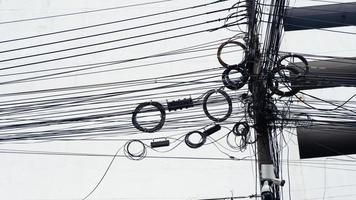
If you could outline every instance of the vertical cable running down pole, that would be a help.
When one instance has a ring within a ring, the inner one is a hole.
[[[250,79],[249,90],[251,91],[252,95],[254,114],[255,112],[254,119],[255,124],[254,127],[256,132],[257,142],[258,167],[259,171],[260,182],[261,192],[261,196],[263,200],[267,200],[274,199],[273,194],[269,191],[269,195],[263,192],[267,189],[270,190],[269,181],[265,181],[262,172],[262,166],[273,166],[273,162],[270,153],[269,137],[270,131],[268,127],[268,122],[266,114],[264,111],[266,110],[266,97],[267,91],[266,82],[263,78],[262,61],[261,55],[259,47],[259,41],[258,34],[256,1],[247,1],[248,23],[248,37],[247,46],[248,50],[247,57],[247,68],[251,74]]]

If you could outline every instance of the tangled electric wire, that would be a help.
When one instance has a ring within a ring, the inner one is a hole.
[[[292,96],[298,93],[301,89],[295,83],[302,79],[309,71],[309,66],[307,61],[304,57],[300,55],[291,54],[289,55],[285,55],[278,59],[277,63],[277,67],[272,70],[269,74],[268,79],[268,83],[269,87],[272,92],[272,94],[276,94],[282,97],[287,97]],[[279,89],[281,84],[286,89],[284,90]],[[295,59],[301,60],[299,62],[295,63]],[[287,65],[282,64],[286,61]],[[289,58],[292,61],[288,61]]]

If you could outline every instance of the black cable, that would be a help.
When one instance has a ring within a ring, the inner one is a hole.
[[[118,148],[116,152],[110,162],[101,178],[95,186],[82,200],[85,200],[93,194],[99,186],[104,179],[111,167],[113,163],[113,162],[117,156],[120,151],[124,146],[120,146],[122,147]]]
[[[237,90],[243,87],[247,82],[249,78],[249,76],[245,67],[239,66],[241,67],[237,67],[231,66],[229,67],[223,71],[222,76],[222,81],[225,87],[232,90]],[[241,76],[236,79],[232,80],[230,77],[231,70],[232,71],[237,71]]]
[[[103,23],[96,24],[87,26],[69,29],[42,34],[24,37],[0,41],[0,44],[10,42],[24,40],[29,39],[46,36],[62,33],[70,32],[80,30],[91,28],[108,25],[113,24],[130,21],[145,18],[150,17],[167,14],[197,8],[206,6],[221,2],[228,1],[229,0],[219,0],[212,2],[188,7],[166,11],[156,13],[129,18],[124,19],[120,20]],[[165,0],[168,1],[170,0]]]
[[[300,73],[296,68],[289,66],[284,66],[282,65],[275,68],[270,72],[270,76],[268,78],[268,84],[270,88],[273,93],[283,97],[287,97],[292,96],[299,92],[300,90],[298,87],[285,85],[296,79],[300,77]],[[280,83],[287,87],[288,91],[284,91],[279,88]],[[285,74],[285,70],[290,72],[289,77]],[[275,77],[278,73],[279,77]]]
[[[186,134],[185,138],[184,142],[185,140],[186,145],[190,147],[191,148],[198,148],[205,144],[206,140],[206,138],[203,134],[202,132],[198,131],[193,131]],[[190,141],[190,137],[196,134],[200,135],[201,138],[199,142],[197,143],[193,143],[195,142]]]
[[[94,51],[78,54],[67,56],[45,60],[23,64],[0,68],[0,70],[4,70],[17,68],[22,67],[29,66],[46,63],[72,58],[84,56],[94,54],[110,51],[136,46],[146,44],[162,41],[167,40],[193,35],[205,32],[209,32],[214,31],[230,26],[231,25],[225,25],[215,28],[211,29],[207,29],[199,31],[196,31],[178,35],[163,38],[140,42],[111,48]],[[184,27],[190,27],[188,26],[190,25],[186,26]],[[217,21],[219,20],[215,20],[213,21]]]
[[[196,56],[185,58],[178,59],[167,61],[163,61],[154,63],[135,65],[133,66],[110,69],[93,72],[85,72],[77,74],[69,75],[64,75],[67,74],[94,69],[120,64],[127,63],[135,61],[164,56],[178,55],[179,54],[194,53],[194,51],[183,51],[185,52],[173,53],[168,53],[158,54],[136,58],[126,60],[116,61],[112,61],[105,65],[105,61],[104,64],[96,63],[99,65],[90,66],[93,64],[79,65],[71,67],[80,67],[89,65],[90,67],[78,69],[55,73],[36,76],[32,77],[16,79],[2,82],[0,82],[0,85],[19,83],[28,82],[48,80],[77,76],[108,72],[115,71],[131,69],[150,66],[175,62],[183,61],[200,58],[210,56],[215,54],[208,54]],[[225,52],[226,53],[233,53],[233,51]],[[201,50],[205,52],[205,49]],[[200,50],[195,51],[199,52]],[[5,76],[7,75],[2,75]]]
[[[166,116],[165,109],[160,103],[151,101],[152,102],[146,102],[139,104],[133,112],[132,115],[132,123],[135,128],[143,132],[148,132],[150,133],[155,132],[161,129],[163,126],[164,125]],[[146,106],[152,106],[156,108],[160,113],[160,120],[158,124],[152,128],[145,128],[140,125],[137,120],[137,115],[144,107],[148,107]]]
[[[146,83],[149,82],[157,82],[161,80],[165,80],[173,78],[186,78],[188,74],[189,75],[197,74],[199,73],[213,71],[221,69],[219,68],[211,68],[209,69],[197,70],[189,72],[182,73],[163,76],[155,78],[148,78],[138,79],[127,81],[119,81],[107,83],[98,84],[94,84],[78,86],[65,87],[59,88],[55,88],[39,90],[33,90],[21,92],[14,92],[10,93],[0,94],[1,97],[6,97],[10,96],[35,94],[44,93],[56,92],[63,91],[67,91],[84,89],[101,88],[109,86],[128,85],[133,84],[137,85],[142,82]],[[4,101],[0,101],[0,103],[5,103]]]
[[[222,122],[229,118],[232,112],[232,102],[230,96],[224,91],[220,89],[217,90],[213,89],[207,92],[203,100],[203,109],[206,116],[211,120],[217,122]],[[208,101],[211,95],[217,93],[218,93],[222,95],[227,102],[228,104],[228,110],[224,116],[220,118],[215,117],[210,114],[207,108]]]
[[[56,15],[47,16],[32,18],[28,18],[15,20],[7,21],[2,21],[1,20],[0,25],[5,24],[6,24],[31,21],[47,19],[54,18],[69,16],[85,14],[90,13],[92,13],[104,11],[113,10],[125,8],[135,7],[139,6],[148,5],[166,2],[173,1],[171,0],[162,0],[158,1],[155,1],[144,3],[135,4],[120,6],[113,7],[107,8],[98,9],[85,11],[69,13]]]
[[[223,9],[221,9],[202,13],[186,16],[173,19],[156,22],[137,26],[130,27],[122,29],[118,29],[116,30],[98,33],[84,36],[67,39],[50,42],[33,45],[4,50],[0,51],[0,53],[5,53],[22,50],[40,47],[57,44],[84,39],[101,36],[116,33],[143,28],[169,23],[193,18],[205,15],[216,13],[223,11],[230,10],[227,8]],[[114,40],[111,42],[121,41],[125,40],[124,39],[120,39],[118,40]],[[102,42],[104,43],[98,43],[94,45],[96,45],[107,44],[106,43]],[[156,33],[152,33],[150,35],[154,34]]]
[[[147,149],[145,144],[140,140],[134,139],[136,140],[131,140],[126,142],[124,146],[124,153],[126,157],[132,160],[134,160],[136,161],[144,159],[147,153]],[[130,148],[133,143],[135,143],[139,145],[142,148],[141,151],[133,153],[130,149]]]
[[[219,62],[223,67],[227,68],[234,67],[232,68],[241,67],[245,66],[247,59],[246,60],[247,51],[246,53],[247,49],[246,46],[242,43],[241,42],[229,40],[229,41],[222,43],[219,47],[217,53],[217,57]],[[223,50],[226,45],[230,45],[228,44],[233,44],[238,46],[241,47],[243,52],[244,52],[241,62],[237,64],[232,64],[232,65],[225,62],[223,60],[221,57],[222,50]]]
[[[0,62],[7,62],[21,59],[30,58],[46,55],[63,52],[86,48],[100,45],[113,43],[126,40],[135,39],[147,36],[152,36],[152,35],[164,33],[179,30],[189,28],[197,26],[204,25],[221,21],[223,19],[217,19],[204,22],[201,22],[173,28],[146,33],[122,38],[95,43],[63,49],[61,49],[53,51],[49,51],[40,53],[32,54],[24,56],[11,58],[0,60]],[[91,54],[104,52],[134,46],[138,45],[136,44],[129,44],[131,45],[126,45],[122,47],[118,47],[105,49],[96,51],[89,52],[81,54],[74,55],[75,58],[76,57],[84,55],[89,55]],[[1,68],[2,70],[7,69],[11,69],[15,67],[4,67],[6,68]],[[165,40],[165,38],[157,39],[152,41],[158,41]],[[139,44],[144,43],[142,44],[150,43],[152,42],[140,42],[142,43],[137,43]],[[207,29],[202,32],[210,31],[212,29]],[[62,57],[60,60],[65,58],[66,57]],[[68,58],[72,58],[73,56],[72,56]],[[181,34],[184,35],[186,34]]]
[[[198,44],[182,48],[164,52],[157,54],[142,57],[129,59],[121,60],[113,60],[109,61],[92,63],[79,65],[75,65],[62,67],[57,67],[54,69],[48,69],[34,70],[23,72],[9,73],[5,74],[1,74],[0,77],[6,77],[16,75],[22,75],[36,73],[46,72],[53,71],[83,67],[93,66],[97,65],[106,64],[114,64],[123,62],[128,61],[135,61],[138,59],[142,59],[154,57],[159,56],[173,55],[178,54],[182,54],[186,52],[194,52],[195,49],[197,51],[204,47],[208,47],[215,46],[215,43],[218,43],[227,39],[229,38],[225,38],[223,39],[215,40],[208,42]]]

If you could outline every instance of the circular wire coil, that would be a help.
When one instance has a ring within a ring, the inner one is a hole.
[[[235,123],[235,124],[233,128],[233,134],[237,136],[241,136],[246,137],[249,132],[249,126],[247,122],[239,122]]]
[[[245,69],[244,69],[240,67],[231,67],[231,66],[224,70],[224,71],[222,74],[222,81],[225,87],[232,90],[237,90],[243,87],[247,82],[249,77],[248,74]],[[235,70],[242,75],[241,76],[238,80],[231,80],[229,76],[232,70]]]
[[[224,91],[220,89],[216,90],[214,89],[207,91],[206,95],[203,100],[203,110],[207,117],[211,120],[216,122],[220,122],[224,121],[229,118],[232,112],[232,101],[228,94]],[[219,118],[212,116],[209,112],[207,108],[207,103],[210,96],[215,93],[220,93],[225,99],[228,103],[228,110],[226,114],[223,117]]]
[[[156,102],[145,102],[140,104],[139,104],[134,111],[132,115],[132,123],[135,128],[143,132],[155,132],[161,129],[163,126],[164,125],[166,116],[165,109],[160,103]],[[145,128],[140,125],[137,120],[137,115],[145,106],[154,106],[160,113],[160,117],[161,117],[160,121],[157,125],[152,128]]]
[[[296,68],[288,66],[281,66],[274,68],[271,72],[268,78],[268,84],[272,93],[276,94],[280,96],[285,97],[292,96],[299,92],[300,90],[299,88],[294,86],[290,86],[288,89],[288,91],[283,91],[279,89],[279,87],[280,83],[276,80],[276,74],[278,74],[283,77],[284,75],[280,72],[283,70],[287,70],[291,73],[291,77],[285,77],[285,83],[294,79],[295,81],[300,75],[300,74],[298,70]]]
[[[298,65],[297,65],[293,62],[288,62],[288,66],[297,69],[299,73],[304,74],[304,75],[308,73],[310,69],[309,65],[307,61],[303,56],[295,54],[291,54],[289,55],[285,55],[279,58],[277,62],[277,66],[285,66],[281,63],[285,60],[289,58],[293,58],[294,61],[294,58],[298,58],[303,64],[304,66],[302,68]]]
[[[185,141],[186,145],[190,147],[191,148],[198,148],[205,144],[207,138],[206,137],[202,132],[198,131],[193,131],[186,134],[185,139]],[[190,138],[193,134],[199,134],[201,138],[199,142],[197,143],[192,142],[191,143]]]
[[[132,160],[142,160],[147,154],[147,150],[146,146],[142,141],[138,140],[131,140],[127,142],[126,143],[124,147],[124,153],[126,157]],[[142,146],[142,150],[140,152],[136,153],[132,153],[130,150],[131,145],[133,144],[136,143]]]
[[[226,68],[233,67],[241,67],[245,65],[246,63],[246,57],[244,56],[241,62],[237,64],[231,65],[224,62],[221,57],[221,54],[224,47],[229,44],[234,44],[240,46],[243,50],[245,54],[246,56],[246,53],[245,53],[247,48],[246,47],[243,43],[235,41],[230,40],[230,41],[225,42],[220,45],[217,52],[217,57],[219,62],[222,66]]]
[[[231,149],[238,150],[242,152],[243,151],[246,149],[247,145],[245,137],[242,137],[236,136],[232,131],[228,133],[226,137],[226,142]],[[233,140],[231,141],[230,142],[231,135],[233,136]]]

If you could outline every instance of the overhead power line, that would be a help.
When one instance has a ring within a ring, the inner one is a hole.
[[[143,15],[125,19],[108,22],[102,23],[86,26],[57,31],[41,34],[23,37],[13,39],[5,40],[0,41],[0,44],[5,43],[17,41],[31,39],[46,36],[64,33],[81,30],[91,28],[109,25],[118,23],[131,21],[155,16],[167,14],[177,12],[193,9],[203,7],[214,4],[226,1],[230,1],[228,0],[219,0],[209,3],[207,3],[194,6],[191,6],[183,8],[166,11],[154,13],[152,14]]]
[[[141,42],[115,47],[94,51],[78,54],[66,56],[45,60],[34,62],[17,65],[6,67],[0,68],[0,70],[5,70],[34,65],[52,62],[62,60],[78,57],[90,55],[105,52],[126,48],[141,45],[163,41],[187,36],[194,35],[206,32],[210,32],[214,31],[235,25],[236,24],[227,24],[211,28],[198,31],[189,32],[184,34],[177,35]],[[81,46],[65,49],[55,51],[29,55],[15,58],[0,60],[0,62],[6,62],[8,61],[34,57],[45,55],[67,51],[99,45],[103,44],[110,43],[122,40],[133,39],[139,37],[148,36],[152,34],[162,33],[182,29],[201,25],[218,22],[225,19],[219,18],[220,19],[213,20],[206,22],[189,25],[161,31],[134,36],[122,39],[109,41],[93,44]]]
[[[80,15],[84,14],[100,12],[105,11],[121,9],[125,8],[136,7],[146,5],[150,5],[172,1],[174,0],[161,0],[159,1],[154,1],[145,3],[133,4],[121,6],[119,6],[107,8],[98,9],[85,11],[77,12],[62,14],[47,16],[32,18],[21,19],[8,21],[0,21],[0,25],[5,24],[16,23],[23,22],[40,20],[47,19],[63,17],[76,15]]]
[[[51,45],[63,43],[73,41],[84,39],[101,36],[116,33],[132,30],[158,25],[174,22],[181,21],[179,20],[184,20],[211,14],[229,10],[231,8],[224,8],[226,9],[221,9],[202,13],[186,16],[173,19],[166,20],[137,26],[129,27],[130,28],[119,29],[112,31],[103,32],[90,35],[89,35],[78,37],[62,40],[51,42],[44,43],[33,45],[22,47],[0,51],[0,53],[5,53],[22,50],[36,48]],[[151,33],[154,34],[156,33]]]

